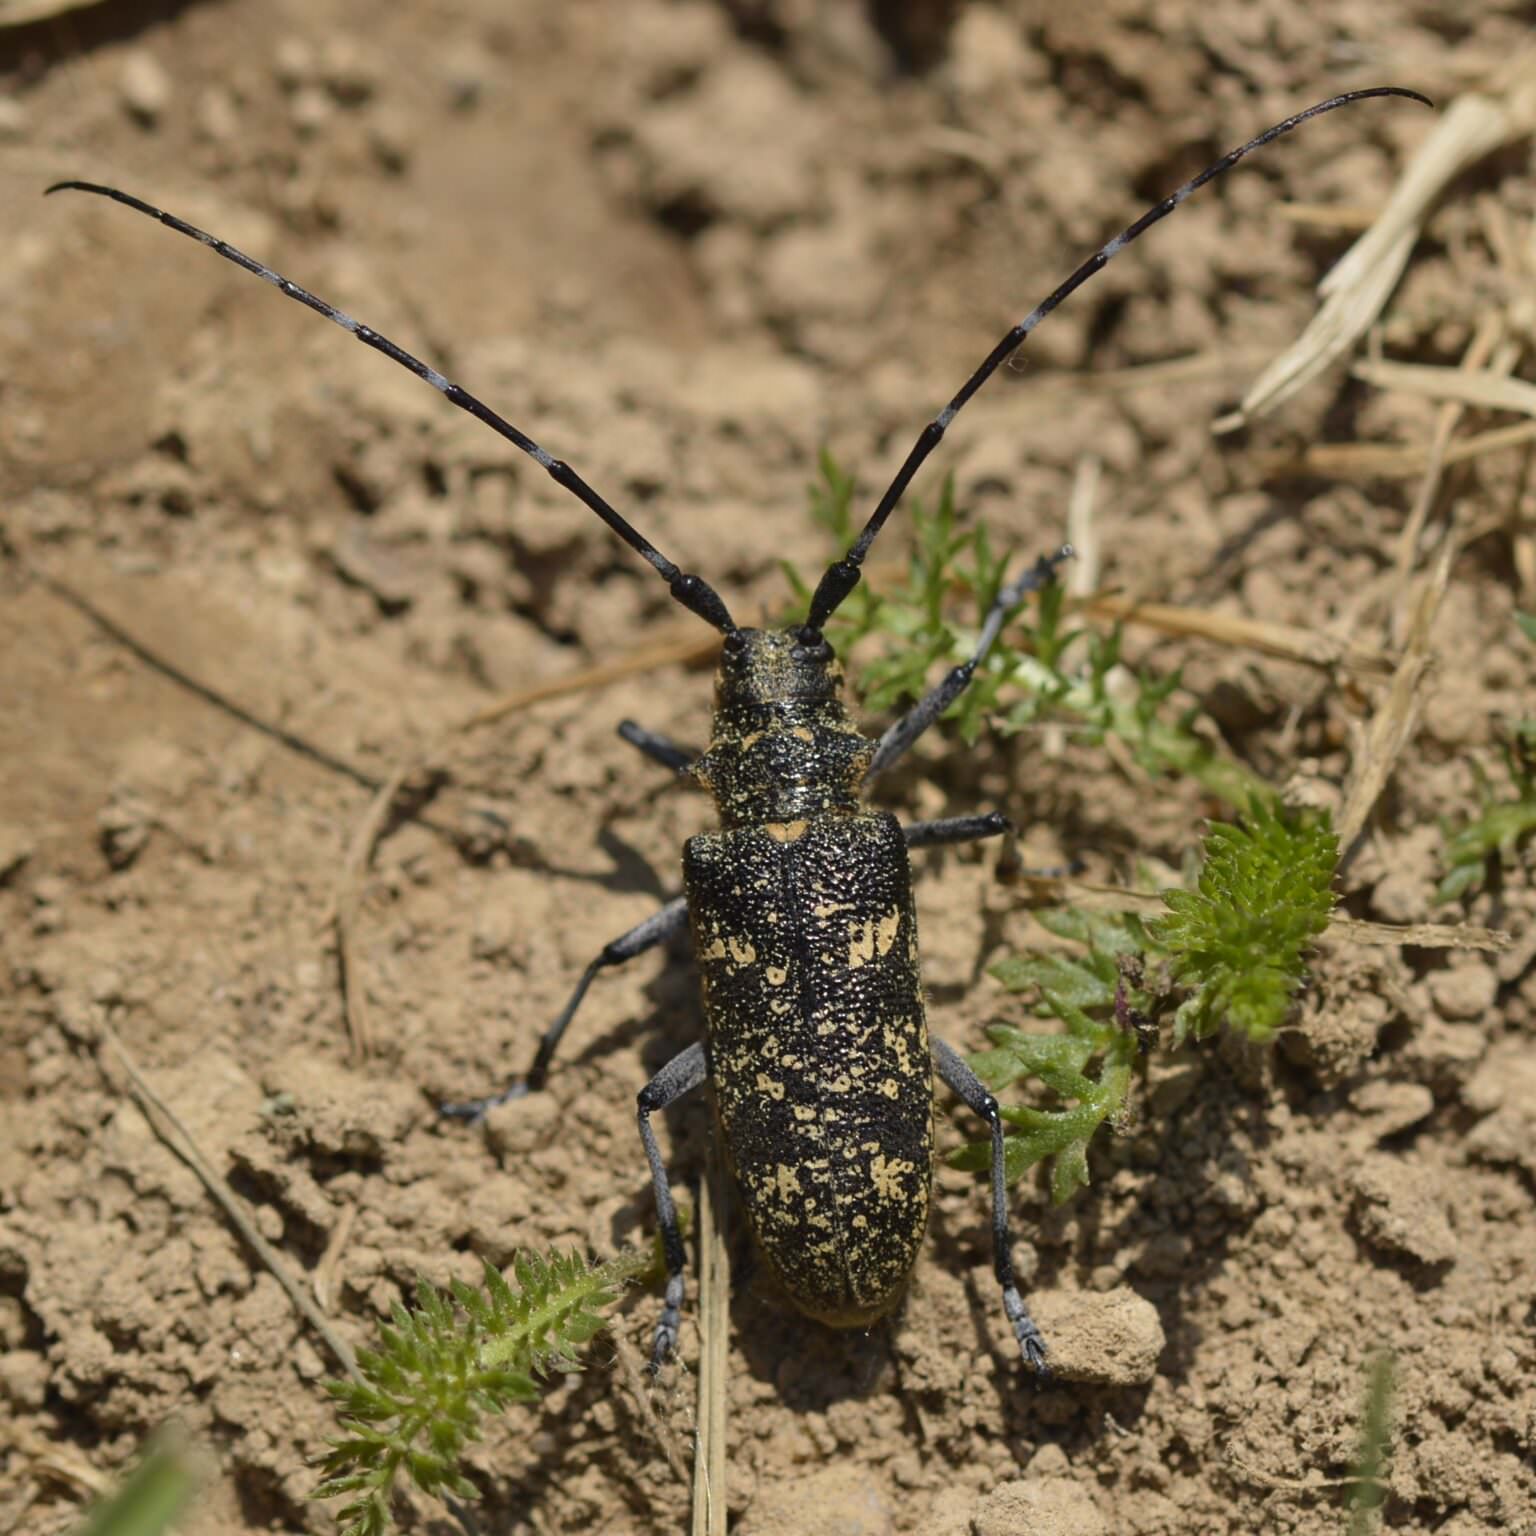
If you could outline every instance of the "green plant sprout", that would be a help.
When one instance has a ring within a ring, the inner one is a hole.
[[[1505,868],[1513,864],[1522,847],[1536,831],[1536,717],[1516,721],[1502,750],[1513,796],[1500,799],[1486,773],[1474,762],[1471,768],[1477,780],[1481,808],[1479,816],[1454,831],[1446,824],[1444,861],[1448,869],[1437,887],[1436,900],[1446,903],[1478,891],[1496,861]],[[1517,624],[1528,639],[1536,643],[1536,615],[1515,614]]]
[[[1336,899],[1332,884],[1339,857],[1338,842],[1325,813],[1286,810],[1254,801],[1245,820],[1235,825],[1215,823],[1208,828],[1196,891],[1166,890],[1162,898],[1169,913],[1150,924],[1153,940],[1167,953],[1170,981],[1190,991],[1173,1016],[1173,1045],[1208,1037],[1225,1023],[1257,1043],[1267,1042],[1284,1021],[1292,996],[1305,978],[1304,956],[1309,943],[1327,927]]]
[[[1361,1420],[1360,1437],[1349,1503],[1348,1536],[1371,1536],[1380,1528],[1381,1510],[1389,1490],[1383,1476],[1391,1430],[1391,1411],[1395,1387],[1396,1361],[1391,1350],[1380,1350],[1372,1355],[1367,1364],[1366,1398]]]
[[[1145,923],[1128,914],[1095,914],[1066,909],[1036,914],[1048,931],[1084,947],[1085,953],[1028,953],[1003,959],[990,972],[1009,992],[1034,992],[1036,1016],[1064,1024],[1065,1032],[1033,1033],[1003,1025],[988,1029],[993,1048],[970,1058],[974,1071],[996,1092],[1032,1076],[1071,1106],[1060,1110],[1005,1105],[1002,1115],[1018,1132],[1005,1136],[1005,1174],[1011,1182],[1037,1163],[1052,1158],[1051,1196],[1058,1204],[1089,1182],[1088,1145],[1101,1124],[1124,1129],[1135,1062],[1158,1034],[1158,1022],[1172,1009],[1171,1044],[1204,1039],[1223,1026],[1262,1044],[1282,1026],[1305,976],[1305,951],[1331,917],[1339,846],[1326,815],[1255,802],[1242,822],[1209,827],[1195,889],[1163,892],[1164,913]],[[979,1141],[950,1157],[958,1167],[984,1169],[989,1165],[990,1143]]]
[[[982,672],[948,712],[966,743],[975,742],[985,725],[1010,735],[1049,721],[1062,722],[1092,744],[1112,734],[1126,742],[1149,773],[1187,775],[1236,810],[1255,800],[1278,801],[1274,787],[1194,728],[1201,714],[1197,705],[1175,713],[1168,707],[1181,682],[1178,675],[1131,674],[1120,665],[1120,632],[1068,625],[1064,588],[1054,583],[1036,593],[1032,622],[1017,614],[1005,627]],[[985,525],[960,529],[951,478],[931,513],[916,499],[909,504],[914,536],[904,586],[878,591],[861,582],[830,621],[829,636],[845,662],[859,642],[876,635],[886,642],[879,653],[850,676],[865,709],[885,713],[925,692],[925,682],[939,664],[955,664],[972,654],[976,634],[953,626],[944,616],[962,590],[970,594],[975,613],[986,613],[1004,578],[1004,560],[994,552]],[[853,542],[853,479],[824,451],[818,480],[810,489],[810,513],[840,551]],[[802,607],[810,602],[810,585],[786,562],[784,569]]]
[[[144,1446],[139,1460],[117,1489],[96,1502],[74,1536],[161,1536],[172,1530],[206,1476],[206,1457],[192,1448],[174,1423],[160,1427]]]
[[[479,1492],[460,1471],[462,1455],[486,1416],[538,1397],[537,1377],[578,1368],[580,1351],[604,1325],[603,1312],[614,1304],[622,1287],[656,1267],[655,1250],[629,1250],[597,1266],[576,1253],[520,1254],[513,1264],[516,1289],[487,1261],[481,1292],[455,1279],[446,1293],[419,1277],[413,1309],[397,1302],[377,1350],[358,1352],[362,1380],[327,1381],[326,1388],[338,1404],[343,1434],[319,1462],[326,1479],[311,1494],[318,1499],[350,1496],[340,1513],[344,1536],[380,1536],[389,1528],[391,1496],[402,1472],[427,1494],[473,1499]]]

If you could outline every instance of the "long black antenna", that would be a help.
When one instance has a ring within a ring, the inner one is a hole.
[[[1415,91],[1396,87],[1377,87],[1346,92],[1321,102],[1278,123],[1227,154],[1157,204],[1094,253],[1019,323],[1008,331],[944,409],[923,430],[852,547],[826,570],[816,589],[801,636],[805,644],[819,643],[826,621],[859,582],[862,561],[919,468],[940,442],[951,422],[968,401],[1050,313],[1132,242],[1184,202],[1192,193],[1253,151],[1288,133],[1310,119],[1357,100],[1387,96],[1404,97],[1432,107],[1430,100]]]
[[[217,237],[122,190],[85,181],[67,180],[48,187],[45,195],[68,189],[99,195],[125,205],[202,244],[343,328],[359,341],[381,353],[440,391],[451,403],[480,420],[536,461],[555,482],[583,502],[667,581],[672,596],[731,640],[738,630],[720,596],[699,576],[681,571],[623,517],[569,465],[555,457],[467,391],[384,336]]]

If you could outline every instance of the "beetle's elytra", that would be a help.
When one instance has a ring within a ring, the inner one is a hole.
[[[376,332],[226,243],[120,190],[77,180],[52,186],[101,194],[157,219],[265,280],[418,376],[533,458],[656,570],[675,598],[723,636],[711,743],[700,756],[626,721],[620,733],[654,761],[689,774],[715,798],[721,829],[690,839],[683,856],[685,894],[610,944],[587,966],[562,1012],[544,1033],[530,1071],[497,1098],[449,1108],[467,1116],[542,1086],[562,1034],[598,971],[627,961],[689,925],[703,982],[708,1037],[671,1061],[639,1094],[639,1127],[651,1172],[669,1270],[665,1307],[654,1338],[653,1369],[675,1347],[684,1287],[684,1255],[665,1167],[649,1121],[652,1114],[708,1080],[722,1133],[758,1241],[796,1304],[811,1316],[839,1326],[866,1326],[899,1303],[925,1231],[931,1185],[933,1072],[990,1124],[994,1267],[1008,1317],[1025,1360],[1043,1374],[1046,1348],[1013,1283],[999,1105],[951,1047],[927,1034],[907,849],[1001,837],[1004,869],[1016,868],[1012,824],[998,812],[906,826],[867,804],[871,783],[914,744],[965,689],[1025,592],[1048,581],[1069,549],[1041,559],[1002,590],[985,619],[975,653],[874,741],[860,734],[841,701],[841,672],[824,636],[825,624],[855,585],[872,542],[957,413],[1050,312],[1137,237],[1245,155],[1322,113],[1369,96],[1425,97],[1383,86],[1334,96],[1276,124],[1195,176],[1101,247],[1004,337],[918,438],[851,548],[822,575],[804,623],[780,633],[740,629],[710,584],[673,564],[573,470],[455,383]]]

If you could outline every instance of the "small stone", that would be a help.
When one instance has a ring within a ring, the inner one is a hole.
[[[1106,1292],[1068,1291],[1041,1292],[1029,1297],[1029,1309],[1047,1343],[1047,1363],[1053,1376],[1060,1380],[1121,1386],[1140,1385],[1152,1381],[1166,1339],[1155,1307],[1126,1286]]]
[[[199,133],[212,143],[229,143],[237,137],[241,129],[234,96],[221,85],[213,85],[204,91],[199,98],[196,111],[196,122]]]
[[[1065,1450],[1053,1442],[1048,1442],[1038,1448],[1024,1467],[1030,1481],[1070,1477],[1071,1465]]]
[[[389,175],[402,175],[408,166],[415,139],[414,123],[407,115],[382,107],[372,118],[369,125],[369,147],[380,167]]]
[[[290,36],[278,43],[274,58],[274,73],[280,85],[286,90],[292,91],[313,81],[316,69],[314,51],[306,40],[297,36]]]
[[[1465,1142],[1470,1155],[1489,1164],[1519,1166],[1536,1178],[1536,1059],[1532,1059],[1528,1046],[1517,1038],[1497,1046],[1466,1084],[1460,1095],[1469,1109],[1484,1117],[1469,1133]]]
[[[1422,1083],[1374,1081],[1364,1085],[1351,1096],[1351,1105],[1368,1119],[1370,1134],[1375,1141],[1384,1140],[1428,1117],[1434,1109],[1435,1100],[1432,1091]]]
[[[497,73],[493,58],[483,46],[472,42],[451,47],[438,64],[452,110],[463,112],[472,111],[479,103],[485,91],[487,82]]]
[[[119,90],[124,105],[132,116],[146,127],[152,127],[163,114],[170,101],[172,86],[171,79],[157,59],[146,50],[134,50],[125,57],[119,78]]]
[[[993,5],[977,4],[965,6],[950,33],[946,72],[963,96],[983,96],[996,91],[1018,91],[1024,80],[1042,77],[1042,65],[1036,62],[1025,40],[1022,25]]]
[[[319,133],[329,122],[334,114],[334,103],[324,90],[314,84],[298,87],[293,93],[289,109],[291,125],[302,137],[312,137]]]
[[[973,1536],[1108,1536],[1109,1526],[1093,1502],[1086,1488],[1070,1477],[1015,1479],[1000,1485],[984,1496],[971,1514]]]
[[[1413,873],[1397,871],[1389,873],[1376,883],[1372,893],[1371,903],[1376,914],[1385,921],[1404,924],[1423,920],[1426,915],[1430,893],[1423,880]]]
[[[1463,1083],[1486,1054],[1489,1041],[1480,1025],[1461,1023],[1447,1023],[1434,1016],[1427,1019],[1409,1046],[1409,1056],[1419,1064],[1419,1075],[1433,1088],[1444,1090]]]
[[[50,1374],[48,1362],[42,1354],[33,1351],[17,1350],[0,1357],[0,1397],[8,1401],[18,1409],[36,1410],[42,1407],[46,1397]]]
[[[355,107],[369,100],[376,91],[380,73],[377,64],[359,44],[349,37],[337,36],[327,42],[322,51],[319,66],[321,79],[335,101],[346,107]]]
[[[141,798],[131,792],[117,792],[98,813],[97,819],[99,844],[109,866],[114,870],[126,869],[134,863],[147,844],[155,825],[154,816]]]
[[[1362,1238],[1371,1247],[1390,1254],[1404,1256],[1429,1266],[1450,1265],[1457,1257],[1458,1244],[1442,1207],[1427,1189],[1424,1170],[1387,1156],[1370,1156],[1354,1171],[1353,1182],[1355,1195],[1354,1216]]]
[[[762,1487],[738,1527],[741,1536],[887,1536],[894,1531],[894,1518],[878,1484],[867,1473],[853,1465],[832,1465],[803,1477],[772,1482]]]
[[[1431,999],[1442,1017],[1451,1020],[1480,1020],[1493,1006],[1497,995],[1498,979],[1492,968],[1485,964],[1471,964],[1433,973],[1428,982]]]
[[[25,137],[28,126],[28,115],[25,107],[13,97],[0,96],[0,142],[14,142]]]
[[[21,869],[36,851],[36,842],[32,835],[20,825],[9,823],[0,823],[0,888],[8,883]]]

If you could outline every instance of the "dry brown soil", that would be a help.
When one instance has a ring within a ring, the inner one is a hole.
[[[685,945],[596,984],[547,1093],[471,1130],[433,1113],[518,1071],[588,957],[678,888],[678,847],[711,813],[614,737],[626,715],[692,743],[707,732],[709,669],[672,663],[525,708],[454,742],[434,798],[383,827],[355,912],[352,987],[367,1009],[366,1055],[347,1032],[333,914],[371,789],[230,715],[143,651],[380,782],[490,700],[702,631],[632,555],[523,457],[422,385],[195,245],[109,204],[37,195],[64,175],[116,182],[216,230],[440,363],[560,454],[745,613],[781,610],[780,557],[825,558],[805,496],[822,445],[858,470],[865,503],[992,340],[1094,244],[1231,142],[1335,89],[1394,81],[1452,100],[1521,45],[1528,7],[1354,0],[1321,7],[1156,0],[883,5],[884,38],[854,0],[431,0],[100,4],[0,30],[0,528],[0,988],[0,1529],[60,1533],[160,1421],[179,1417],[217,1460],[190,1532],[330,1530],[332,1513],[305,1500],[329,1418],[317,1382],[336,1368],[188,1169],[152,1133],[103,1031],[110,1027],[347,1338],[361,1343],[418,1271],[440,1280],[532,1244],[611,1249],[651,1228],[633,1096],[703,1025]],[[729,1508],[741,1532],[1342,1532],[1369,1352],[1386,1344],[1400,1360],[1385,1528],[1459,1536],[1536,1531],[1536,1009],[1529,864],[1463,906],[1434,908],[1444,818],[1473,810],[1478,765],[1500,780],[1497,723],[1530,707],[1536,664],[1517,630],[1524,461],[1512,451],[1459,471],[1430,525],[1459,509],[1474,525],[1437,621],[1423,717],[1343,885],[1356,917],[1494,923],[1517,936],[1506,954],[1328,947],[1294,1035],[1265,1057],[1208,1046],[1156,1072],[1139,1130],[1102,1147],[1091,1189],[1057,1212],[1034,1179],[1015,1192],[1020,1261],[1053,1318],[1084,1294],[1127,1288],[1155,1306],[1167,1342],[1143,1385],[1032,1387],[1021,1375],[991,1281],[983,1188],[949,1169],[903,1314],[864,1337],[801,1320],[745,1262],[732,1306]],[[1411,104],[1372,102],[1317,122],[1191,202],[1062,310],[960,420],[919,490],[953,473],[966,508],[1023,551],[1058,543],[1079,462],[1096,455],[1103,583],[1392,647],[1393,553],[1419,480],[1284,478],[1265,466],[1314,441],[1425,441],[1437,408],[1330,375],[1252,432],[1217,439],[1209,423],[1304,322],[1343,236],[1278,212],[1286,200],[1375,208],[1435,119]],[[906,818],[1000,805],[1028,825],[1032,860],[1080,853],[1101,881],[1180,863],[1214,805],[1193,784],[1149,781],[1129,755],[1039,732],[965,751],[935,734],[881,796]],[[676,1532],[689,1504],[606,1337],[585,1372],[495,1426],[473,1461],[487,1531]],[[1131,656],[1184,677],[1240,756],[1336,799],[1382,685],[1132,630]],[[1386,315],[1392,356],[1455,363],[1489,307],[1529,305],[1493,259],[1491,207],[1525,241],[1536,201],[1521,145],[1456,184]],[[917,860],[927,984],[935,1026],[969,1049],[1017,1009],[984,968],[1041,932],[974,852]],[[672,1435],[689,1428],[698,1344],[691,1320],[655,1410]],[[666,1117],[678,1178],[697,1180],[712,1130],[704,1101]],[[660,1301],[647,1290],[626,1302],[616,1329],[643,1348]],[[1182,382],[1091,378],[1186,356],[1203,360]]]

